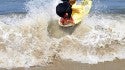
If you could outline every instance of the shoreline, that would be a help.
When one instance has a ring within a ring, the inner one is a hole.
[[[52,64],[48,64],[50,65],[44,67],[40,66],[31,66],[30,68],[26,68],[22,67],[14,68],[10,69],[0,68],[0,70],[125,70],[125,65],[124,67],[125,63],[125,59],[120,60],[122,59],[117,59],[113,61],[111,61],[101,62],[97,64],[93,64],[81,63],[73,61],[65,60],[55,60]]]

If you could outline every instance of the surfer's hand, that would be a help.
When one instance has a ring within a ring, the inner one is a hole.
[[[73,12],[76,13],[80,13],[78,9],[73,9]]]

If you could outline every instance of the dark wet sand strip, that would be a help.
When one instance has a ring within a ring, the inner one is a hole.
[[[121,60],[117,59],[117,60],[112,61],[108,62],[110,61],[106,62],[102,62],[97,64],[90,65],[92,64],[84,64],[76,62],[71,61],[57,60],[52,64],[47,65],[49,66],[43,67],[37,66],[33,66],[29,68],[22,68],[24,67],[20,68],[16,68],[10,69],[9,70],[125,70],[125,60]],[[1,68],[0,70],[7,70],[7,69],[2,68],[4,69]]]

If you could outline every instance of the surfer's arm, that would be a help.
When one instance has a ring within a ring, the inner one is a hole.
[[[79,9],[73,8],[72,11],[76,13],[79,13]]]

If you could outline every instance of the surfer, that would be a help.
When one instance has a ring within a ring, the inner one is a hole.
[[[77,24],[81,23],[82,19],[86,17],[89,13],[92,6],[92,0],[61,0],[62,2],[63,3],[59,3],[56,8],[56,11],[57,15],[61,17],[62,18],[59,18],[58,24],[63,27],[68,27],[73,26]]]
[[[61,17],[61,18],[60,22],[64,25],[66,25],[70,23],[74,24],[73,23],[73,20],[71,14],[72,16],[72,5],[77,1],[75,0],[61,0],[63,3],[58,4],[56,8],[56,11],[57,15]]]

